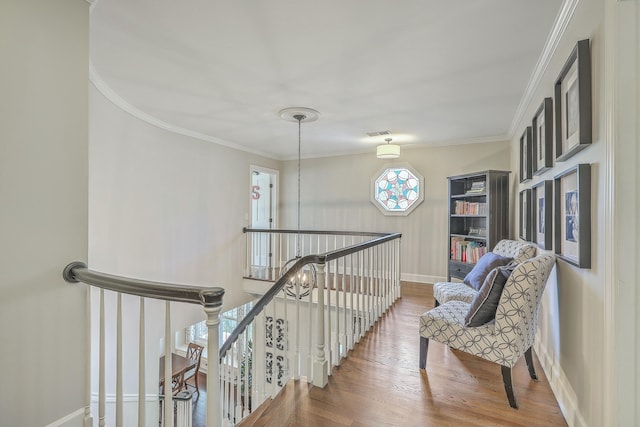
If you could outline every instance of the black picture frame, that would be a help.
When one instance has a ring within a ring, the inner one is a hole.
[[[532,129],[529,125],[525,130],[520,138],[520,183],[526,182],[532,178],[532,143],[531,139],[532,133]]]
[[[553,228],[553,180],[546,180],[540,182],[532,187],[532,242],[536,243],[541,249],[552,250],[553,238],[552,230]]]
[[[532,125],[533,167],[533,175],[540,175],[549,169],[553,166],[553,102],[551,97],[546,97],[536,112],[532,121]]]
[[[555,97],[554,101],[555,113],[555,127],[556,139],[555,143],[556,155],[556,162],[565,161],[592,143],[592,106],[591,83],[591,65],[589,39],[579,40],[567,60],[555,83]]]
[[[531,224],[532,226],[531,217],[532,208],[531,197],[531,189],[525,189],[520,191],[519,196],[519,238],[525,241],[531,241]]]
[[[554,222],[555,246],[555,252],[559,258],[580,268],[591,268],[591,169],[590,164],[577,164],[554,177],[554,192],[555,218]]]

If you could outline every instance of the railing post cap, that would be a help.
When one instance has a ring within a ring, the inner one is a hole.
[[[225,289],[220,287],[214,287],[209,289],[203,290],[200,293],[201,303],[205,308],[210,307],[212,308],[222,306],[223,300],[223,296],[225,292]]]
[[[78,268],[87,268],[87,264],[83,262],[79,261],[75,261],[70,263],[65,267],[63,271],[63,275],[62,275],[64,280],[70,283],[76,283],[80,282],[78,281],[73,273],[73,269]]]

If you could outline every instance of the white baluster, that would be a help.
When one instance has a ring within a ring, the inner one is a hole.
[[[355,326],[356,326],[354,316],[354,288],[355,284],[354,265],[354,255],[353,253],[349,255],[350,272],[349,275],[349,301],[350,301],[348,330],[346,330],[347,334],[347,352],[352,349],[354,344]]]
[[[396,269],[396,273],[394,279],[396,286],[397,291],[396,298],[400,298],[401,296],[400,276],[401,272],[401,248],[400,243],[401,243],[400,239],[396,239],[396,244],[397,248],[396,253],[396,261],[395,265]]]
[[[100,312],[99,353],[99,382],[98,411],[99,427],[105,427],[105,422],[106,388],[105,381],[105,355],[106,351],[105,342],[105,315],[104,298],[105,296],[103,288],[100,291]]]
[[[92,355],[91,346],[92,324],[91,315],[92,317],[91,287],[86,287],[86,305],[87,309],[86,314],[86,321],[85,338],[86,346],[85,353],[86,351],[84,373],[85,377],[84,392],[84,410],[83,427],[93,427],[93,418],[91,414],[91,353]]]
[[[332,309],[331,303],[329,305],[329,316],[331,317],[332,310],[335,312],[335,324],[333,344],[333,354],[334,360],[333,362],[337,367],[340,363],[340,349],[339,345],[340,337],[340,317],[339,315],[340,311],[339,288],[338,272],[340,264],[340,259],[334,261],[334,269],[332,282],[332,288],[334,289],[335,305],[335,310]]]
[[[300,347],[300,293],[299,281],[295,281],[295,292],[296,296],[295,303],[295,310],[296,330],[294,339],[295,341],[295,346],[293,366],[293,377],[296,381],[300,379],[300,366],[301,362]]]
[[[164,416],[165,422],[164,427],[173,427],[174,423],[173,410],[174,405],[172,397],[172,341],[171,324],[170,301],[166,301],[165,306],[165,321],[164,352],[165,358],[164,371]]]
[[[374,266],[375,259],[373,255],[373,248],[367,249],[368,263],[368,286],[369,308],[369,324],[368,331],[372,327],[375,321],[375,294],[374,296],[375,288],[375,264]]]
[[[383,271],[383,284],[384,306],[384,311],[387,312],[390,306],[390,301],[391,301],[390,297],[389,288],[389,264],[388,249],[389,247],[387,242],[381,248],[382,255]]]
[[[316,354],[314,359],[313,378],[313,385],[315,386],[324,387],[328,381],[328,374],[327,361],[325,357],[325,345],[324,316],[325,306],[324,301],[325,279],[325,264],[318,264],[318,289],[317,296],[318,300],[317,305],[317,337]]]
[[[283,237],[282,234],[277,234],[277,242],[276,251],[273,258],[274,260],[274,271],[272,277],[274,281],[281,274],[279,269],[282,264],[282,249],[283,245],[282,241]]]
[[[208,340],[207,351],[208,355],[207,380],[207,416],[206,423],[207,427],[221,427],[222,423],[222,414],[220,388],[220,370],[219,347],[219,313],[222,307],[217,305],[216,307],[205,307],[204,310],[207,315],[206,323],[208,330]]]
[[[275,361],[276,357],[275,352],[275,348],[276,318],[276,298],[269,303],[269,307],[272,320],[271,325],[271,336],[272,344],[271,351],[273,359],[272,358],[271,377],[271,381],[268,392],[271,398],[275,398],[277,393],[275,369]]]
[[[363,337],[365,332],[369,329],[370,309],[369,286],[370,285],[369,280],[370,276],[369,271],[370,267],[369,258],[369,251],[364,249],[363,254],[363,286],[363,321],[364,325],[363,330]]]
[[[325,332],[326,336],[325,340],[327,353],[328,353],[328,375],[332,375],[331,374],[333,363],[333,348],[331,320],[331,292],[332,284],[331,263],[326,263],[326,281],[327,285],[325,288],[326,296],[325,307],[327,307],[326,320],[327,326]]]
[[[357,260],[356,277],[354,283],[354,289],[356,293],[357,315],[357,322],[356,329],[355,342],[359,342],[361,334],[362,324],[362,304],[361,306],[362,292],[361,272],[362,264],[362,253],[361,251],[357,253]]]
[[[253,233],[247,232],[244,233],[245,262],[245,276],[248,277],[252,277],[251,270],[251,254],[250,243],[249,243]]]
[[[116,427],[122,427],[123,423],[123,395],[122,372],[122,294],[117,292],[116,328],[116,394],[115,423]]]
[[[313,324],[312,320],[313,304],[312,306],[314,293],[312,288],[310,294],[309,292],[308,308],[307,312],[308,316],[308,330],[307,334],[308,342],[307,356],[306,375],[308,380],[313,378],[313,353],[312,349],[313,343]],[[318,280],[318,278],[315,279]]]
[[[241,417],[243,418],[249,415],[251,411],[249,398],[251,385],[250,383],[252,364],[250,361],[250,351],[248,335],[248,331],[246,328],[242,335],[242,344],[243,352],[241,356],[242,358],[242,362],[240,366],[244,366],[244,372],[241,372],[241,384],[244,384],[244,387],[241,387],[243,401],[243,411]]]
[[[140,296],[139,340],[139,356],[138,373],[139,371],[138,385],[139,389],[138,394],[138,427],[146,427],[146,373],[145,366],[146,368],[145,358],[146,360],[145,345],[146,336],[145,327],[145,305],[144,298]]]
[[[229,370],[232,365],[231,353],[232,349],[229,349],[226,353],[223,358],[223,364],[221,367],[222,370],[220,378],[220,389],[222,394],[221,398],[222,402],[222,414],[223,420],[227,421],[227,424],[230,424],[230,413],[229,404],[230,375]],[[207,379],[207,381],[209,377],[209,373]]]
[[[283,316],[284,322],[283,327],[284,341],[283,339],[284,356],[287,360],[290,354],[289,349],[289,330],[288,307],[288,295],[286,291],[282,291],[284,304],[283,311]],[[290,378],[290,374],[289,367],[287,367],[287,370],[284,374],[282,384],[286,384]],[[302,269],[300,272],[303,281],[305,275]]]
[[[375,299],[376,303],[376,311],[375,322],[381,317],[383,312],[382,297],[382,286],[381,288],[382,280],[382,267],[380,250],[380,246],[378,245],[373,248],[373,254],[375,261],[375,268],[374,272],[375,278],[375,289],[376,295]]]

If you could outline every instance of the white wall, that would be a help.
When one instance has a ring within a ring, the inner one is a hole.
[[[605,267],[605,203],[607,195],[604,160],[606,151],[604,105],[604,2],[597,0],[581,0],[578,4],[574,14],[524,115],[516,130],[516,136],[511,143],[511,169],[517,172],[519,163],[519,138],[526,126],[530,126],[535,113],[545,97],[553,97],[555,81],[577,41],[586,38],[591,39],[593,144],[564,162],[555,163],[552,169],[524,184],[516,184],[513,195],[512,237],[516,237],[517,204],[513,202],[520,189],[529,188],[542,180],[553,180],[554,176],[579,163],[591,163],[591,265],[591,269],[581,269],[558,259],[556,266],[556,275],[552,275],[547,285],[541,309],[536,349],[549,380],[570,426],[586,426],[605,425],[604,414],[604,333],[604,300],[606,272]]]
[[[374,146],[369,154],[301,160],[301,228],[305,229],[393,232],[402,232],[402,279],[433,283],[446,277],[447,251],[448,176],[491,169],[509,170],[510,148],[507,142],[458,145],[447,147],[402,149],[400,158],[389,161],[376,159]],[[406,217],[385,216],[370,202],[372,179],[386,167],[404,163],[408,163],[425,178],[424,201]],[[282,175],[283,190],[281,199],[282,227],[295,229],[297,225],[297,160],[285,162]]]
[[[237,254],[244,254],[242,226],[246,226],[250,205],[250,164],[274,168],[279,167],[279,162],[163,130],[137,119],[114,105],[93,87],[90,91],[90,260],[93,268],[113,273],[146,279],[226,288],[225,309],[239,305],[247,300],[241,286],[244,258]]]
[[[611,272],[607,278],[605,317],[607,324],[604,342],[607,364],[605,391],[608,401],[606,422],[611,425],[640,425],[640,340],[637,335],[640,325],[640,294],[638,288],[640,248],[638,244],[640,240],[640,184],[638,169],[640,162],[640,50],[640,0],[625,1],[607,0],[606,5],[606,39],[605,73],[608,77],[605,83],[607,114],[605,121],[608,126],[607,137],[613,191],[607,201],[611,221],[608,228],[609,235],[607,253]]]
[[[62,270],[67,263],[76,260],[87,261],[87,250],[88,116],[87,96],[88,74],[88,3],[81,0],[3,0],[0,4],[0,56],[2,60],[0,87],[0,278],[0,364],[3,368],[0,390],[0,425],[9,426],[80,425],[83,405],[86,289],[84,285],[66,283],[62,278]]]
[[[223,311],[242,304],[250,299],[241,286],[244,268],[244,235],[241,228],[247,225],[250,208],[250,164],[278,169],[280,162],[163,130],[138,119],[112,103],[92,85],[90,93],[89,264],[92,269],[118,275],[148,280],[225,288]],[[164,302],[149,301],[147,311],[147,374],[148,394],[157,391],[157,367],[161,339],[164,335]],[[137,393],[137,343],[138,299],[126,296],[122,302],[129,312],[125,314],[126,345],[124,349],[125,394]],[[202,306],[174,303],[172,307],[172,328],[176,330],[205,319]],[[107,318],[115,317],[115,297],[107,296]],[[115,368],[114,358],[111,354],[107,359],[107,378]],[[112,377],[107,382],[107,394],[114,393],[115,383]],[[109,329],[106,336],[113,337],[115,332]],[[97,383],[94,371],[94,390]],[[110,351],[115,344],[108,344]]]

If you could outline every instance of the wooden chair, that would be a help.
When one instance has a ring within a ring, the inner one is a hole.
[[[172,395],[176,395],[184,388],[186,388],[185,375],[183,371],[172,376],[171,384],[172,388]],[[160,382],[160,395],[164,395],[164,380]]]
[[[188,345],[186,357],[192,360],[197,360],[195,367],[185,372],[184,373],[184,387],[186,388],[190,385],[194,387],[199,395],[198,378],[198,374],[200,366],[202,353],[205,347],[199,345],[195,343],[189,343]],[[194,385],[189,384],[187,380],[194,378]]]

